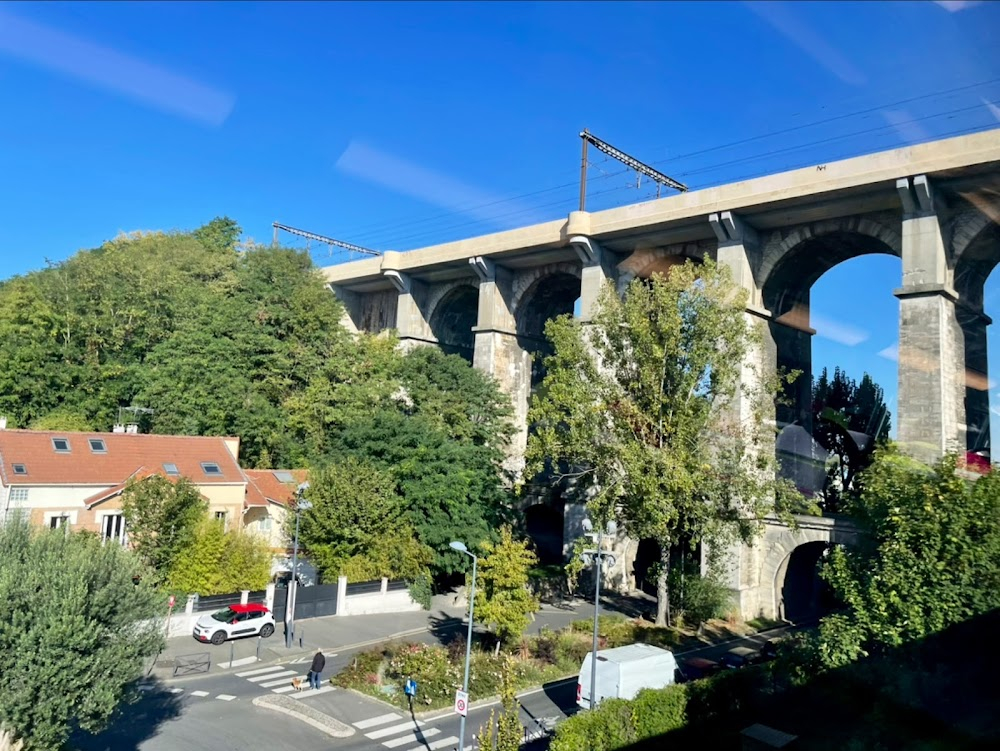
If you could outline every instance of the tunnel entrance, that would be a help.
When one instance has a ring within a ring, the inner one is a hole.
[[[819,577],[819,568],[830,548],[827,542],[811,542],[796,547],[779,568],[780,593],[778,615],[784,620],[796,623],[812,621],[826,614],[833,608],[835,601],[832,590],[828,584]]]
[[[562,511],[546,503],[542,503],[531,506],[524,513],[526,533],[535,544],[539,565],[563,564],[564,560],[563,549],[563,536],[564,520]]]

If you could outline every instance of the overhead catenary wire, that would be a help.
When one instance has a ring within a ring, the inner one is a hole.
[[[465,227],[488,224],[493,220],[569,203],[571,199],[562,199],[498,215],[489,219],[467,219],[400,235],[397,231],[458,218],[462,212],[490,208],[524,199],[537,197],[579,186],[575,180],[556,185],[491,201],[457,206],[453,209],[426,217],[418,217],[386,227],[385,223],[371,224],[341,234],[363,242],[368,238],[379,238],[377,245],[385,247]],[[957,94],[999,82],[999,77],[975,83],[941,90],[824,118],[673,156],[668,159],[651,161],[652,164],[672,163],[712,153],[878,112],[886,109]],[[679,173],[683,176],[702,174],[733,164],[739,164],[883,130],[889,130],[897,125],[944,116],[975,109],[984,105],[978,104],[971,107],[898,122],[898,123],[807,142],[797,146],[770,150],[731,161],[705,166]],[[626,174],[630,170],[622,169],[591,178],[591,184]],[[592,196],[605,195],[629,188],[623,187],[595,192]],[[968,133],[982,128],[971,128]],[[778,171],[771,167],[768,172]]]

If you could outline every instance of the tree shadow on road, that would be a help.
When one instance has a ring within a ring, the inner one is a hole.
[[[109,722],[107,729],[95,735],[79,730],[74,732],[66,747],[75,751],[137,751],[141,744],[158,734],[160,725],[181,715],[181,702],[178,696],[171,693],[161,682],[152,683],[150,690],[140,691],[134,684],[131,688],[130,698],[117,707]]]

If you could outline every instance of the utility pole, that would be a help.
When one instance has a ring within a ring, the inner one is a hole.
[[[585,128],[579,135],[583,141],[582,152],[581,175],[579,210],[585,211],[588,143],[594,145],[597,149],[620,162],[640,175],[645,175],[657,184],[657,193],[659,197],[660,186],[670,187],[680,192],[686,192],[688,187],[616,148],[593,135]]]

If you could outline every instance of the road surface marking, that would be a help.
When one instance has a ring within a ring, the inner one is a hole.
[[[185,690],[181,688],[172,688],[168,690],[173,694],[178,694],[183,692]]]
[[[247,677],[276,671],[285,669],[284,667],[279,665],[280,666],[273,666],[255,669],[253,670],[241,672],[234,674],[238,677]]]
[[[299,672],[295,670],[286,670],[286,671],[255,676],[247,678],[248,681],[256,683],[272,679],[296,676]]]
[[[197,697],[204,697],[209,695],[208,692],[197,690],[198,691],[193,691],[192,690],[191,695]]]
[[[304,699],[330,692],[335,690],[335,687],[331,685],[327,685],[315,690],[306,690],[292,695],[292,698],[299,699]]]
[[[449,747],[453,748],[457,747],[459,740],[456,736],[452,736],[429,743],[420,744],[409,751],[435,751],[438,749]]]
[[[418,742],[423,738],[439,734],[441,731],[436,728],[431,728],[424,730],[419,730],[411,732],[404,736],[383,742],[383,745],[388,748],[393,748],[407,744]]]
[[[401,719],[402,716],[396,713],[390,713],[354,723],[352,724],[359,729],[365,729],[378,726],[394,720]]]
[[[258,662],[256,655],[244,658],[236,659],[231,662],[222,662],[218,664],[218,667],[222,669],[227,669],[252,664]]]
[[[218,699],[225,701],[231,701],[235,699],[236,697],[232,695],[222,694],[215,697]]]
[[[272,689],[272,693],[282,694],[293,691],[294,687],[289,684],[283,687],[279,688]]]
[[[403,723],[386,728],[384,728],[365,734],[368,738],[373,740],[398,734],[398,733],[419,728],[425,724],[421,721],[417,721],[409,720]]]
[[[285,684],[289,685],[291,688],[291,678],[283,677],[275,681],[263,682],[257,683],[258,686],[266,688],[273,688]],[[275,676],[264,676],[263,679],[268,679]],[[307,677],[301,676],[301,680],[305,682]]]

